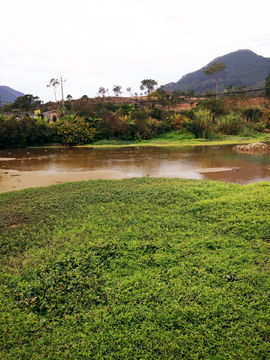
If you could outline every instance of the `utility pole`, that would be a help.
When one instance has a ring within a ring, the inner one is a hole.
[[[63,86],[63,82],[64,82],[67,80],[63,80],[62,77],[62,75],[60,81],[61,81],[61,85],[62,99],[63,111],[63,115],[64,113],[64,99]]]

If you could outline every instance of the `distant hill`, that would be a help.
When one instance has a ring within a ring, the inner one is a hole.
[[[206,75],[203,71],[214,62],[223,62],[228,67],[223,71],[221,73],[221,77],[218,83],[218,89],[221,93],[229,84],[235,87],[245,86],[254,88],[252,89],[263,88],[265,84],[265,80],[270,71],[270,58],[265,58],[249,50],[239,50],[217,58],[213,60],[208,64],[202,68],[194,72],[184,75],[179,81],[166,84],[164,88],[171,91],[180,89],[184,91],[189,90],[197,90],[195,91],[204,93],[205,89],[215,90],[215,83],[210,76]]]
[[[7,103],[11,103],[15,101],[18,97],[23,96],[24,96],[24,93],[17,91],[7,86],[0,86],[0,106],[2,106]]]

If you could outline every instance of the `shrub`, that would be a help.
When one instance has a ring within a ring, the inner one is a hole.
[[[248,121],[258,122],[260,117],[262,114],[262,112],[260,108],[258,107],[250,107],[243,110],[242,111],[242,116]]]
[[[162,110],[158,108],[156,108],[154,107],[151,111],[151,117],[152,117],[158,120],[161,120],[162,116]]]
[[[206,99],[197,104],[197,109],[210,110],[213,115],[214,118],[220,116],[228,114],[225,106],[225,99],[220,99],[208,98],[210,99]]]
[[[195,119],[191,120],[186,119],[183,124],[184,126],[198,138],[208,139],[212,139],[214,134],[214,130],[213,115],[209,110],[204,109],[200,109],[196,111],[194,111],[194,118]]]
[[[262,123],[265,124],[265,128],[270,129],[270,106],[269,106],[262,109],[261,120]]]
[[[222,116],[216,119],[216,131],[225,135],[238,135],[243,129],[243,122],[241,118],[241,114],[233,112],[231,112],[227,115]]]
[[[36,119],[25,116],[25,117],[21,119],[16,119],[14,116],[8,119],[0,118],[0,143],[2,148],[15,147],[24,147],[34,145],[40,145],[51,140],[52,134],[51,128],[45,121],[40,119]]]
[[[86,144],[92,142],[96,133],[96,129],[90,126],[88,122],[86,121],[84,117],[77,116],[71,115],[72,116],[67,116],[63,119],[62,123],[58,125],[58,129],[57,133],[60,137],[62,142],[66,144],[73,145],[79,145]]]
[[[169,117],[171,129],[174,130],[180,130],[182,127],[183,121],[184,123],[185,117],[181,114],[174,114],[173,116]]]

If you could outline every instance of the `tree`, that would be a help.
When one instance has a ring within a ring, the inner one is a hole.
[[[132,91],[131,87],[129,87],[126,89],[129,94],[130,98],[132,95]]]
[[[72,100],[72,96],[70,94],[66,96],[67,101],[71,101]]]
[[[56,79],[52,78],[50,81],[50,83],[46,86],[52,88],[53,88],[54,92],[55,99],[55,103],[57,101],[56,96],[56,89],[57,87],[60,83],[58,79]]]
[[[230,93],[232,92],[233,88],[233,87],[230,83],[226,88],[227,92]]]
[[[265,84],[265,96],[269,98],[270,98],[270,73],[269,73],[266,79]]]
[[[122,87],[118,85],[116,86],[115,84],[112,90],[114,92],[117,97],[122,93],[121,91]]]
[[[218,63],[219,62],[214,62],[212,65],[207,68],[204,72],[206,75],[210,75],[216,82],[216,99],[218,96],[218,80],[220,76],[220,72],[224,70],[224,69],[228,67],[222,62]]]
[[[100,87],[98,92],[99,96],[100,94],[103,98],[107,92],[108,93],[109,90],[104,88],[105,87]]]
[[[146,88],[147,90],[148,95],[150,92],[155,90],[155,88],[158,84],[155,80],[151,79],[145,79],[141,81],[140,91],[141,89],[142,91]]]
[[[12,108],[15,109],[19,109],[23,111],[26,111],[33,110],[41,105],[41,101],[38,96],[34,96],[31,94],[27,94],[23,96],[17,98],[12,105]]]
[[[206,89],[205,91],[205,95],[210,97],[212,95],[212,91],[210,89]]]

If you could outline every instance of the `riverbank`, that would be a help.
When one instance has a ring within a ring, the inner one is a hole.
[[[121,179],[127,176],[120,171],[108,170],[93,171],[75,172],[59,172],[59,173],[43,171],[30,171],[2,170],[0,173],[0,193],[11,191],[16,191],[28,188],[41,187],[63,183],[78,181],[88,180],[103,179]]]
[[[82,147],[105,147],[128,146],[175,146],[179,147],[190,146],[219,146],[233,144],[245,144],[257,142],[270,142],[270,134],[262,133],[254,133],[248,136],[243,136],[221,135],[217,138],[213,140],[210,140],[197,138],[192,134],[186,131],[175,131],[157,136],[152,139],[148,140],[142,140],[138,142],[134,141],[124,141],[112,139],[110,140],[102,140],[96,141],[91,144],[87,145],[82,145]]]
[[[268,359],[270,348],[269,331],[270,245],[269,241],[270,217],[269,213],[270,195],[270,183],[261,183],[244,186],[210,181],[150,178],[86,181],[0,194],[0,318],[0,357],[5,359],[34,358],[80,358],[103,359],[111,357],[119,359],[132,358],[178,359],[183,358]]]

